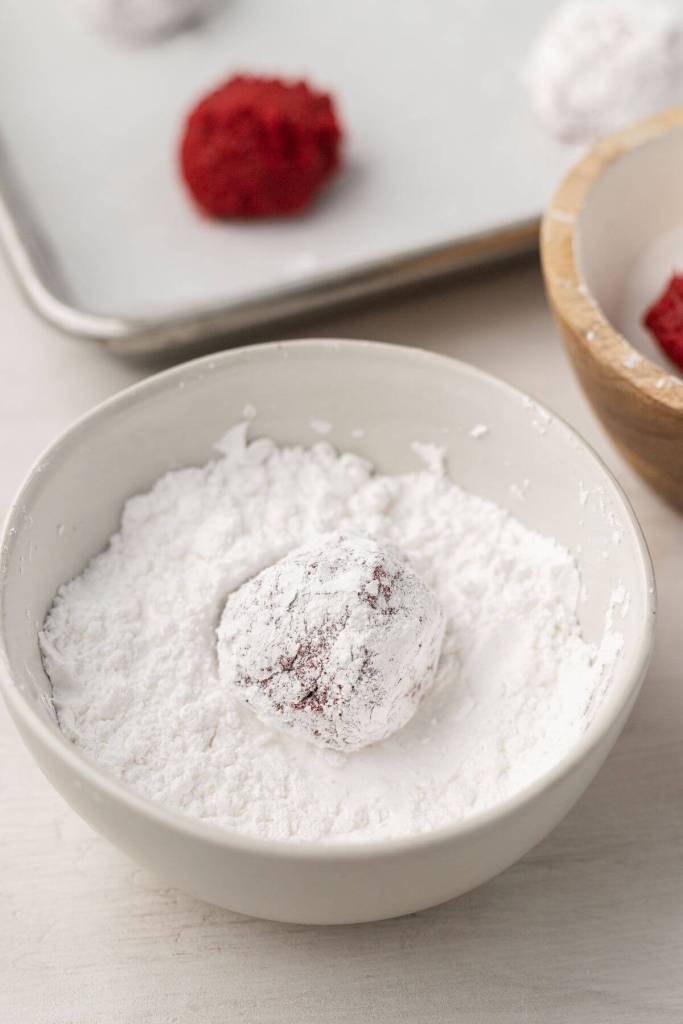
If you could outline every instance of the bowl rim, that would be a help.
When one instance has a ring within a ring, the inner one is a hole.
[[[602,138],[589,149],[569,171],[556,190],[542,217],[540,233],[540,252],[547,292],[556,313],[572,330],[576,342],[586,354],[616,379],[621,388],[647,395],[649,402],[676,413],[683,412],[683,379],[678,387],[663,387],[662,380],[680,381],[674,368],[668,371],[647,357],[613,326],[594,297],[583,275],[579,251],[580,217],[585,203],[595,184],[612,165],[635,150],[656,142],[664,136],[683,127],[683,105],[663,111]],[[640,357],[633,365],[630,356]]]
[[[461,360],[426,350],[382,342],[335,338],[307,338],[248,345],[197,358],[153,375],[122,390],[87,411],[57,435],[32,464],[9,507],[0,536],[0,689],[13,718],[56,758],[82,780],[120,804],[166,828],[222,848],[237,850],[268,858],[294,860],[351,861],[375,859],[450,843],[496,822],[514,815],[545,791],[554,788],[602,743],[622,712],[635,702],[652,654],[656,606],[656,588],[651,558],[641,526],[623,489],[599,455],[569,424],[532,397],[497,377]],[[374,352],[384,358],[430,363],[437,369],[476,378],[497,392],[546,413],[569,444],[597,463],[614,500],[620,505],[632,532],[633,553],[643,577],[645,612],[634,654],[619,693],[608,691],[581,738],[552,766],[512,796],[467,818],[417,835],[378,839],[349,839],[342,837],[327,841],[263,838],[195,819],[139,795],[86,756],[61,733],[58,726],[41,716],[34,702],[13,682],[6,645],[6,564],[21,527],[24,503],[45,463],[87,437],[89,431],[114,410],[120,410],[188,379],[199,379],[238,359],[267,357],[272,352],[286,353],[296,346],[297,350]]]

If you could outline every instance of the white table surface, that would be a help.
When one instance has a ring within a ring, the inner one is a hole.
[[[538,270],[530,266],[495,273],[352,315],[321,321],[297,333],[373,338],[420,345],[469,360],[528,390],[563,415],[603,453],[631,497],[645,529],[655,561],[660,602],[656,653],[644,690],[622,738],[587,794],[554,833],[519,863],[477,891],[434,910],[379,924],[321,929],[261,922],[211,907],[166,887],[91,831],[49,786],[23,747],[3,707],[0,718],[0,1020],[9,1024],[155,1024],[383,1022],[491,1022],[503,1024],[681,1024],[683,1013],[683,684],[680,653],[682,520],[647,490],[612,450],[572,378],[544,302]],[[4,509],[38,451],[77,414],[151,370],[147,366],[124,364],[94,345],[63,339],[38,322],[23,304],[0,265],[0,466],[0,505]]]

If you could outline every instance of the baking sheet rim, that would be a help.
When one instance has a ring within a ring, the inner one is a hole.
[[[66,301],[47,282],[36,251],[40,236],[33,225],[15,209],[7,190],[0,187],[0,239],[12,270],[31,307],[48,323],[69,335],[103,342],[112,350],[121,354],[142,355],[172,351],[218,336],[228,339],[237,333],[265,327],[386,292],[506,258],[534,251],[537,247],[539,218],[535,217],[443,243],[360,264],[346,271],[313,278],[288,287],[253,294],[237,302],[197,307],[170,316],[154,317],[133,317],[94,313]]]

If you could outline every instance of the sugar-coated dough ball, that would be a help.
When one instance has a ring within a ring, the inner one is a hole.
[[[652,0],[648,4],[629,0],[569,0],[552,12],[535,45],[525,69],[525,79],[536,114],[549,133],[565,142],[583,144],[636,120],[683,101],[683,18],[678,4]]]
[[[216,7],[218,0],[67,0],[83,19],[99,30],[113,36],[132,41],[151,41],[171,34],[201,20]]]
[[[433,593],[394,549],[362,536],[332,532],[296,550],[243,585],[228,598],[217,632],[219,676],[262,720],[299,734],[317,745],[349,752],[384,739],[407,723],[434,677],[443,635],[443,613]]]

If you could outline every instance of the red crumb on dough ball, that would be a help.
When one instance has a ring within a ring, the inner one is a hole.
[[[683,274],[674,274],[669,281],[665,290],[658,300],[647,310],[643,318],[643,323],[654,336],[662,349],[673,363],[683,370]]]
[[[189,114],[181,143],[180,158],[183,177],[197,205],[211,217],[254,218],[294,214],[306,208],[323,184],[339,165],[342,134],[332,99],[329,95],[315,91],[305,82],[286,83],[280,80],[240,75],[234,77],[199,101]]]

